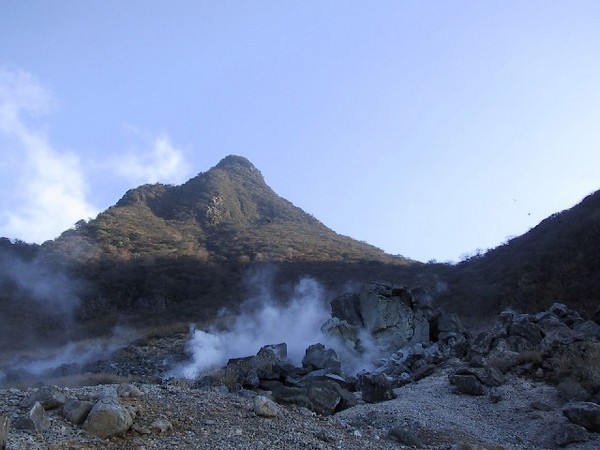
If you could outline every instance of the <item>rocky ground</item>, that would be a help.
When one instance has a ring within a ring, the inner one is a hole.
[[[196,389],[182,384],[136,384],[137,389],[118,389],[132,394],[121,395],[120,400],[134,415],[133,426],[121,436],[104,439],[97,437],[66,419],[60,407],[47,409],[49,424],[44,430],[19,429],[14,425],[27,409],[22,405],[37,389],[7,389],[0,391],[0,413],[9,417],[11,423],[6,446],[9,450],[41,449],[211,449],[258,449],[275,448],[298,449],[395,449],[412,447],[430,449],[539,449],[556,448],[554,437],[568,422],[561,411],[561,401],[555,388],[543,383],[513,377],[498,390],[487,396],[468,396],[454,393],[448,381],[449,366],[418,382],[395,389],[396,399],[374,404],[360,402],[357,406],[327,417],[317,415],[304,408],[293,405],[276,405],[267,418],[254,404],[258,393],[244,390],[232,393],[217,389]],[[65,396],[83,401],[104,397],[118,396],[116,384],[88,387],[59,389]],[[588,441],[573,444],[571,449],[600,449],[600,434],[590,433]]]
[[[466,450],[567,448],[588,450],[600,448],[600,325],[557,303],[547,311],[532,315],[503,312],[492,327],[474,337],[464,330],[457,316],[423,312],[408,291],[378,285],[361,296],[346,296],[333,305],[336,313],[328,328],[358,346],[357,324],[373,323],[381,346],[401,347],[380,360],[377,366],[354,377],[344,376],[335,351],[320,344],[309,346],[299,368],[288,362],[285,344],[266,345],[256,355],[236,359],[196,381],[162,377],[169,368],[188,357],[185,352],[186,335],[158,336],[135,341],[111,354],[84,364],[64,364],[37,381],[15,365],[3,369],[4,389],[0,389],[0,449],[3,445],[3,423],[8,423],[6,449],[255,449],[389,449],[410,448]],[[420,334],[419,341],[405,339]],[[370,311],[381,312],[369,319]]]

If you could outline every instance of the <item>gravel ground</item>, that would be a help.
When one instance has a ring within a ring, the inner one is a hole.
[[[124,436],[103,440],[95,437],[63,419],[58,410],[49,410],[51,427],[42,433],[37,434],[10,428],[7,450],[62,449],[133,449],[137,450],[180,449],[344,449],[352,450],[409,448],[390,436],[390,430],[396,428],[408,430],[421,441],[425,449],[540,449],[557,448],[552,439],[556,429],[567,421],[560,411],[561,403],[554,387],[514,377],[490,395],[476,397],[454,394],[448,381],[446,370],[441,370],[431,376],[396,390],[398,399],[376,404],[362,404],[331,417],[318,416],[305,409],[294,406],[279,406],[277,418],[258,417],[253,411],[253,392],[229,393],[191,389],[184,384],[138,384],[143,396],[121,400],[137,410],[134,426]],[[34,391],[30,389],[0,389],[0,413],[8,416],[13,421],[24,411],[18,404]],[[82,399],[94,398],[107,385],[62,390],[67,396]],[[592,433],[589,442],[575,444],[570,447],[583,450],[600,449],[600,436]],[[152,426],[158,418],[173,427],[163,432]]]

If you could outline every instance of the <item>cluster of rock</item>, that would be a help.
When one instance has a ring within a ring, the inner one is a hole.
[[[357,390],[365,402],[377,402],[395,398],[393,389],[429,375],[448,358],[465,354],[469,338],[458,316],[433,311],[426,296],[419,297],[404,287],[379,282],[367,285],[358,293],[347,293],[331,301],[332,317],[323,324],[322,329],[326,341],[333,343],[344,356],[344,361],[360,361],[372,369],[360,371],[357,375],[343,373],[340,358],[335,350],[320,343],[314,344],[307,349],[301,367],[296,367],[287,360],[287,348],[285,343],[265,346],[254,356],[230,360],[226,366],[201,379],[197,384],[202,387],[223,385],[230,389],[247,389],[269,391],[276,402],[297,404],[320,414],[329,415],[355,405]]]
[[[134,384],[122,384],[117,386],[98,390],[95,395],[83,398],[72,397],[68,395],[69,390],[64,390],[54,386],[43,386],[22,400],[19,405],[23,412],[13,421],[13,426],[18,429],[36,433],[42,433],[50,427],[50,419],[47,411],[58,411],[65,420],[102,439],[121,435],[130,429],[134,423],[136,415],[136,409],[128,400],[139,397],[143,394]],[[165,424],[156,424],[162,428]]]
[[[288,361],[286,343],[263,346],[255,356],[232,359],[225,366],[198,380],[197,387],[202,388],[223,386],[231,390],[239,390],[243,389],[268,391],[274,400],[283,404],[296,404],[322,415],[329,415],[355,405],[357,401],[352,391],[356,390],[352,379],[342,376],[341,363],[335,351],[320,344],[313,345],[308,348],[302,362],[302,367],[296,367]]]
[[[521,314],[510,311],[502,311],[492,329],[480,333],[472,342],[464,359],[464,364],[469,367],[472,374],[485,384],[501,384],[502,380],[501,374],[512,373],[523,376],[528,376],[551,383],[556,384],[565,400],[588,400],[600,402],[600,367],[598,363],[600,356],[600,324],[582,317],[578,312],[568,309],[565,305],[556,303],[545,312],[534,314]],[[489,376],[481,376],[484,371],[494,380],[488,380]]]
[[[493,326],[475,337],[470,336],[457,315],[433,310],[426,296],[416,295],[406,288],[386,283],[371,283],[357,293],[347,293],[331,301],[332,317],[321,327],[327,342],[333,342],[343,356],[358,359],[371,358],[372,366],[352,376],[345,375],[337,352],[319,343],[308,348],[300,368],[288,362],[286,344],[265,346],[254,356],[230,360],[227,366],[200,380],[199,386],[225,385],[229,387],[266,391],[278,403],[300,405],[320,414],[330,415],[355,405],[358,397],[367,402],[378,402],[396,398],[394,389],[419,380],[435,372],[441,366],[453,366],[447,380],[458,394],[481,396],[488,395],[492,402],[502,401],[501,387],[509,376],[523,376],[555,385],[564,401],[563,414],[569,420],[556,430],[555,442],[561,446],[586,440],[589,432],[600,432],[600,325],[561,304],[555,304],[549,310],[536,314],[520,314],[509,311],[502,312]]]
[[[474,339],[460,365],[448,378],[459,393],[474,395],[489,395],[493,402],[502,400],[501,391],[497,389],[509,374],[528,377],[556,385],[560,398],[565,402],[562,408],[563,415],[571,422],[562,424],[553,436],[557,445],[564,446],[589,439],[588,432],[600,432],[600,323],[585,318],[558,302],[544,312],[533,314],[521,314],[511,311],[503,311],[491,329],[482,332]],[[550,406],[537,405],[541,408]]]

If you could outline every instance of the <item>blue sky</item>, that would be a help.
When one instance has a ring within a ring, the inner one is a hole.
[[[457,261],[463,254],[496,246],[510,236],[522,234],[552,213],[569,208],[600,187],[600,3],[596,1],[280,1],[1,1],[0,17],[0,235],[38,242],[53,238],[82,218],[92,217],[117,201],[126,190],[147,182],[180,183],[213,166],[228,153],[246,156],[260,169],[270,187],[338,232],[375,245],[388,252],[423,260]]]

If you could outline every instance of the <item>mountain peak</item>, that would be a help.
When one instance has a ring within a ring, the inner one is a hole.
[[[226,169],[227,168],[237,168],[241,167],[253,171],[257,170],[255,166],[246,158],[242,156],[234,155],[228,155],[221,160],[215,167],[216,168]]]

